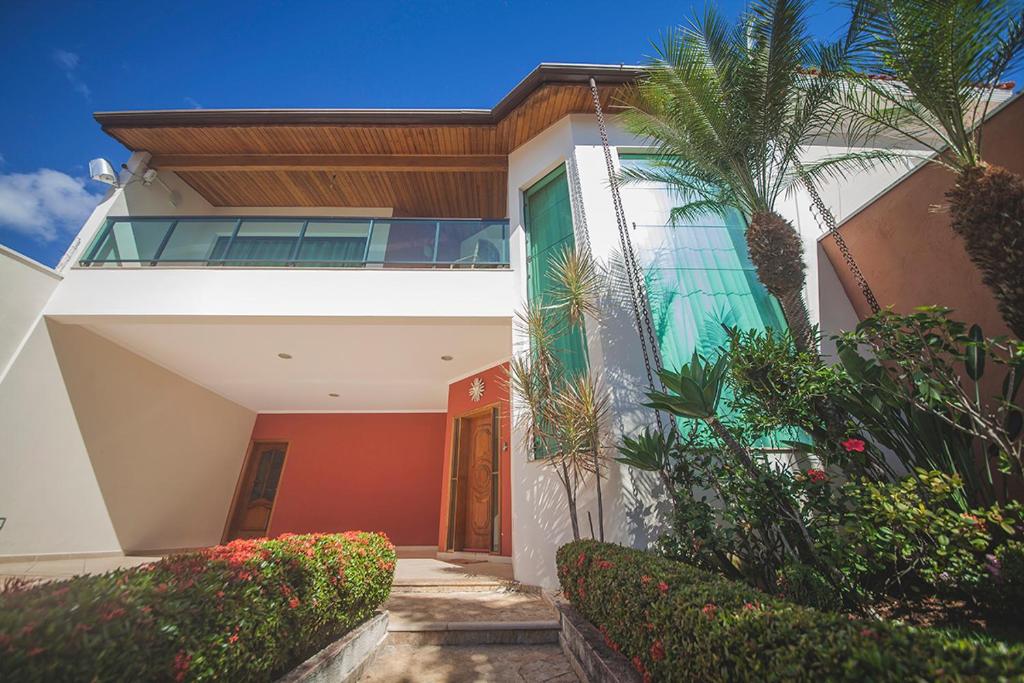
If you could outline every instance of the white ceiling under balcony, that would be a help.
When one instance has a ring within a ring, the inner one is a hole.
[[[289,322],[278,319],[192,319],[188,320],[122,319],[91,321],[84,326],[125,348],[169,370],[228,399],[257,412],[296,412],[445,411],[449,382],[508,359],[511,353],[511,320],[496,318],[413,318],[301,319]]]

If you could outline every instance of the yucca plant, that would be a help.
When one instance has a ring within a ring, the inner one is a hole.
[[[1024,179],[1003,168],[986,163],[982,154],[983,123],[1003,75],[1014,66],[1024,49],[1024,23],[1021,3],[1008,0],[857,0],[852,3],[855,13],[854,64],[834,104],[834,124],[850,136],[850,141],[871,144],[883,136],[888,142],[894,135],[916,148],[932,152],[928,162],[947,168],[957,179],[947,195],[953,231],[963,239],[966,251],[997,300],[1000,312],[1015,335],[1024,339]],[[920,157],[920,152],[909,150],[901,153]]]
[[[563,360],[563,342],[581,330],[586,318],[596,316],[598,312],[596,301],[600,282],[599,270],[586,249],[567,249],[553,257],[551,264],[551,285],[538,300],[517,315],[517,324],[530,347],[512,358],[509,365],[509,384],[519,404],[517,413],[520,427],[527,433],[536,455],[555,471],[565,492],[574,540],[580,539],[577,499],[579,487],[590,475],[594,475],[597,487],[598,539],[604,540],[603,492],[601,487],[603,450],[602,436],[609,413],[609,403],[600,378],[587,369],[567,368]]]
[[[623,180],[665,183],[676,191],[683,204],[672,211],[673,222],[739,211],[748,222],[746,236],[749,253],[761,282],[779,301],[798,348],[806,351],[817,347],[804,298],[805,268],[802,243],[796,228],[776,210],[780,198],[795,187],[828,176],[840,175],[883,157],[870,151],[835,156],[813,164],[802,164],[800,155],[828,119],[826,106],[836,89],[836,77],[845,63],[847,40],[825,46],[811,39],[806,26],[806,3],[801,0],[755,0],[739,23],[729,23],[710,5],[702,17],[664,37],[645,77],[625,93],[623,121],[630,131],[655,144],[657,155],[652,167],[623,170]]]

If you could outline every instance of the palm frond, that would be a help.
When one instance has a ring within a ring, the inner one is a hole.
[[[598,299],[602,280],[600,270],[588,249],[567,247],[554,256],[550,264],[550,274],[554,282],[551,293],[551,306],[565,314],[566,322],[570,325],[579,326],[583,325],[587,316],[594,318],[600,317],[600,309]]]
[[[863,19],[855,68],[851,70],[846,96],[836,111],[861,138],[872,138],[888,132],[940,153],[933,161],[958,169],[981,164],[981,127],[1000,77],[1019,59],[1024,48],[1024,32],[1019,4],[1008,0],[858,0],[853,5]],[[878,74],[895,80],[890,82],[863,77],[860,72]]]

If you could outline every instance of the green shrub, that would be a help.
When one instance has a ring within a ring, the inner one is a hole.
[[[1010,615],[1017,615],[1024,603],[1024,543],[1017,541],[1010,541],[998,548],[987,557],[986,568],[990,576],[982,588],[982,595],[987,607],[995,612]]]
[[[650,553],[592,541],[581,541],[562,546],[557,553],[558,573],[563,592],[577,609],[602,632],[611,647],[625,655],[648,681],[821,681],[1024,680],[1024,647],[999,644],[984,646],[951,636],[891,623],[857,620],[793,604],[767,595],[743,584]]]
[[[396,558],[394,548],[384,535],[362,532],[328,535],[285,535],[275,540],[242,540],[201,551],[172,556],[152,564],[97,576],[86,576],[0,594],[0,681],[32,681],[269,680],[285,672],[373,614],[390,593]]]
[[[777,590],[777,595],[802,605],[827,611],[838,612],[844,607],[842,597],[835,587],[818,571],[806,565],[795,563],[788,563],[779,572],[776,586]]]
[[[935,471],[918,470],[913,477],[892,483],[857,480],[846,485],[843,490],[851,507],[843,517],[844,559],[839,563],[843,571],[871,591],[898,594],[907,592],[948,593],[958,591],[973,593],[988,576],[985,556],[1017,533],[1015,525],[1021,516],[1020,504],[1013,502],[962,512],[955,499],[962,485],[959,476]]]

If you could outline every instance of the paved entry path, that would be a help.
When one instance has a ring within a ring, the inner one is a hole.
[[[577,683],[577,678],[558,645],[558,615],[540,593],[522,589],[510,579],[512,565],[487,562],[466,563],[425,558],[413,559],[399,558],[392,596],[385,606],[389,613],[389,632],[386,641],[359,681],[379,683],[428,683],[484,681],[542,683]]]

